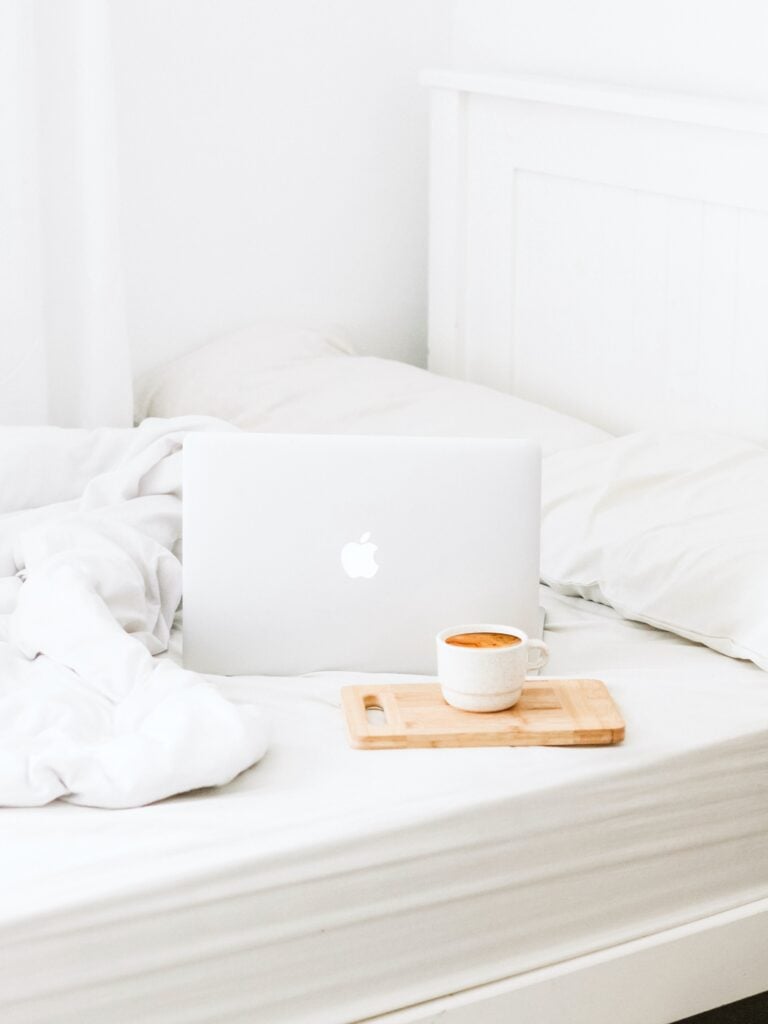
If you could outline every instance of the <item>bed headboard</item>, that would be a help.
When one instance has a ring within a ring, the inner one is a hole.
[[[708,427],[768,442],[768,107],[607,88],[575,82],[428,72],[423,77],[431,92],[430,298],[429,367],[438,372],[494,386],[580,417],[616,433],[655,426]]]

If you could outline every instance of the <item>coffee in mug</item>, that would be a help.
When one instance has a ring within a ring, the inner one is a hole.
[[[492,712],[508,709],[518,701],[528,672],[544,667],[548,658],[548,648],[542,641],[531,639],[522,631],[510,626],[484,624],[460,626],[441,631],[436,637],[438,676],[444,698],[448,704],[461,710],[479,712]]]
[[[519,636],[515,635],[496,632],[467,632],[453,635],[446,638],[445,642],[453,646],[478,649],[510,646],[514,646],[522,642]]]

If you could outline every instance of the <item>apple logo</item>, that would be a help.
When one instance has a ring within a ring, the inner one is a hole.
[[[350,542],[343,547],[341,553],[341,560],[343,569],[350,578],[372,578],[378,571],[380,567],[375,560],[376,545],[370,542],[370,532],[365,532],[360,538],[359,542]]]

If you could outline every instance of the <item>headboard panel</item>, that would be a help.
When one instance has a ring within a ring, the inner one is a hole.
[[[432,370],[501,388],[583,418],[616,433],[660,425],[712,428],[768,442],[768,110],[759,106],[604,89],[583,84],[430,72],[424,78],[432,89],[432,139],[429,366]]]

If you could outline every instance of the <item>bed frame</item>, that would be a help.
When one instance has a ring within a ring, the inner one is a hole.
[[[437,73],[425,76],[432,93],[432,139],[429,367],[435,371],[514,392],[619,433],[656,425],[709,427],[768,442],[768,107],[602,88],[580,83]]]
[[[768,442],[768,107],[606,88],[586,83],[431,72],[423,77],[432,92],[429,369],[493,386],[567,412],[617,433],[657,426],[708,428]],[[375,1018],[379,1024],[665,1024],[768,989],[768,899],[625,944]]]
[[[768,983],[768,899],[709,918],[597,952],[375,1018],[380,1024],[665,1024],[761,992]]]

